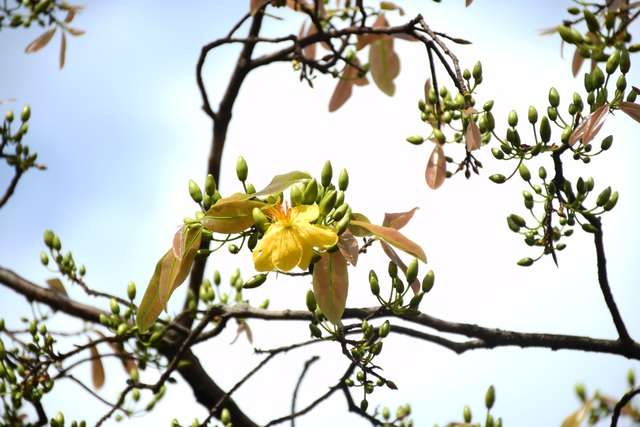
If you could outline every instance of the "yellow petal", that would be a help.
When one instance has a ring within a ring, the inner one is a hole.
[[[300,205],[293,208],[292,217],[293,221],[304,221],[307,223],[314,221],[318,218],[319,214],[319,210],[318,205],[314,204],[315,205]]]

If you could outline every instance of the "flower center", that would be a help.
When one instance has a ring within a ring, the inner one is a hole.
[[[279,203],[274,206],[268,210],[267,216],[274,222],[278,222],[284,227],[291,227],[293,223],[293,216],[292,214],[294,210],[289,204],[289,202]]]

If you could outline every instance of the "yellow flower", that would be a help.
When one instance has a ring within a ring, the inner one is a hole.
[[[338,240],[337,232],[332,228],[320,225],[309,224],[318,218],[319,212],[317,205],[300,205],[292,208],[287,204],[279,204],[269,211],[268,216],[274,221],[266,231],[263,237],[259,242],[253,252],[253,259],[256,271],[269,271],[274,270],[289,271],[298,266],[304,270],[308,268],[312,257],[314,247],[329,247],[335,245]]]

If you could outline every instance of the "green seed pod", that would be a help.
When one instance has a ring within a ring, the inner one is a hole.
[[[256,288],[260,286],[266,282],[267,276],[266,274],[261,273],[253,276],[245,282],[242,286],[242,288],[247,289],[251,289]]]
[[[128,284],[127,289],[127,294],[130,300],[134,300],[136,295],[136,287],[134,282],[132,281],[131,280]]]
[[[609,200],[611,195],[611,187],[607,187],[600,193],[596,200],[596,205],[601,207],[605,205]]]
[[[516,232],[516,233],[520,231],[520,227],[515,223],[511,217],[507,217],[507,221],[509,229],[514,232]]]
[[[504,175],[500,174],[493,174],[488,178],[493,182],[499,184],[501,184],[505,182],[506,181],[506,177]]]
[[[348,187],[349,181],[349,177],[346,169],[342,169],[342,170],[339,176],[338,184],[339,190],[344,191],[346,191]]]
[[[597,34],[600,30],[600,25],[594,13],[589,10],[590,9],[585,8],[583,11],[584,17],[588,28],[593,34]]]
[[[487,391],[485,397],[485,405],[488,410],[492,409],[493,406],[495,402],[495,389],[493,385],[491,385]]]
[[[466,405],[463,409],[463,416],[464,422],[468,424],[471,423],[472,417],[471,411],[469,407],[467,406]]]
[[[337,197],[337,190],[329,190],[322,199],[319,205],[319,214],[326,217],[333,209],[336,203]]]
[[[616,191],[611,194],[611,196],[604,206],[605,211],[609,211],[613,209],[617,203],[619,195],[617,191]]]
[[[308,289],[306,295],[306,304],[309,311],[314,312],[315,312],[317,308],[317,304],[314,293],[311,289]]]
[[[522,266],[531,266],[534,262],[535,261],[531,258],[524,258],[517,262],[517,265]]]
[[[513,110],[509,113],[508,118],[508,122],[509,126],[514,127],[516,127],[518,122],[518,118],[517,114],[515,110]]]
[[[302,204],[309,205],[314,204],[318,195],[318,186],[315,177],[308,182],[306,187],[302,195]]]
[[[270,224],[264,213],[258,207],[254,207],[252,211],[253,220],[257,228],[260,233],[264,234],[268,228],[269,228]]]
[[[546,116],[543,116],[540,122],[540,135],[542,142],[547,143],[550,141],[551,135],[551,129],[550,125],[549,120]]]
[[[227,424],[231,422],[231,416],[230,412],[227,408],[223,408],[221,412],[220,419],[221,422],[226,425]]]
[[[529,181],[531,180],[531,175],[528,169],[524,163],[520,163],[519,168],[519,173],[523,180],[528,182]]]
[[[498,148],[495,147],[491,149],[491,151],[493,155],[496,159],[501,160],[504,158],[504,154],[503,151]]]
[[[631,64],[629,52],[625,50],[620,51],[619,65],[621,73],[626,74],[630,69]]]
[[[480,61],[478,61],[474,66],[472,73],[473,78],[476,80],[481,79],[482,77],[482,66]]]
[[[430,270],[425,276],[422,281],[421,287],[423,292],[426,293],[431,292],[429,291],[433,288],[435,281],[435,275],[433,271],[434,270]]]
[[[22,122],[26,122],[29,120],[31,113],[30,107],[29,104],[26,104],[23,108],[21,114],[21,118]]]
[[[327,160],[322,170],[321,177],[321,182],[323,187],[328,187],[331,183],[332,178],[333,174],[331,162]]]
[[[436,140],[438,143],[443,144],[446,142],[446,137],[443,132],[439,129],[433,129],[433,135]]]
[[[592,86],[593,84],[594,89],[597,89],[602,87],[605,81],[605,77],[603,72],[598,65],[596,67],[591,74]]]
[[[586,223],[581,225],[583,226],[582,227],[583,231],[590,233],[597,233],[598,231],[598,229],[594,226],[592,224]]]
[[[405,275],[406,280],[408,284],[414,283],[412,282],[416,280],[416,279],[418,275],[419,266],[417,258],[414,258],[410,263],[407,268]]]
[[[412,144],[417,145],[419,145],[423,143],[424,142],[424,138],[422,136],[418,135],[414,135],[407,137],[405,140]]]
[[[620,60],[620,52],[619,50],[615,50],[609,57],[606,63],[606,73],[610,75],[614,73],[618,67]]]
[[[531,124],[535,124],[537,122],[538,118],[538,114],[536,109],[534,106],[530,106],[528,110],[528,119]]]
[[[205,181],[205,192],[207,196],[213,197],[216,191],[216,183],[212,174],[208,174]]]
[[[113,314],[118,315],[120,311],[120,308],[118,303],[115,298],[111,298],[110,303],[110,309]]]
[[[242,156],[239,156],[237,160],[236,167],[236,173],[239,181],[244,182],[247,180],[248,174],[248,168],[247,164],[245,160]]]
[[[292,206],[293,207],[297,206],[301,204],[302,204],[302,195],[300,189],[301,188],[296,185],[292,185],[290,189],[290,198]]]
[[[320,328],[316,325],[312,323],[309,324],[309,329],[312,337],[317,338],[321,338],[322,336],[322,332]]]

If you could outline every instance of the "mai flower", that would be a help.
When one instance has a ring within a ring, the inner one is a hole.
[[[300,205],[292,208],[287,204],[279,204],[270,210],[267,215],[273,221],[253,251],[253,259],[256,271],[269,271],[274,270],[289,271],[298,266],[304,270],[308,269],[313,253],[313,247],[330,247],[336,244],[338,240],[337,232],[332,228],[320,225],[313,225],[309,223],[319,218],[319,210],[317,205]]]

